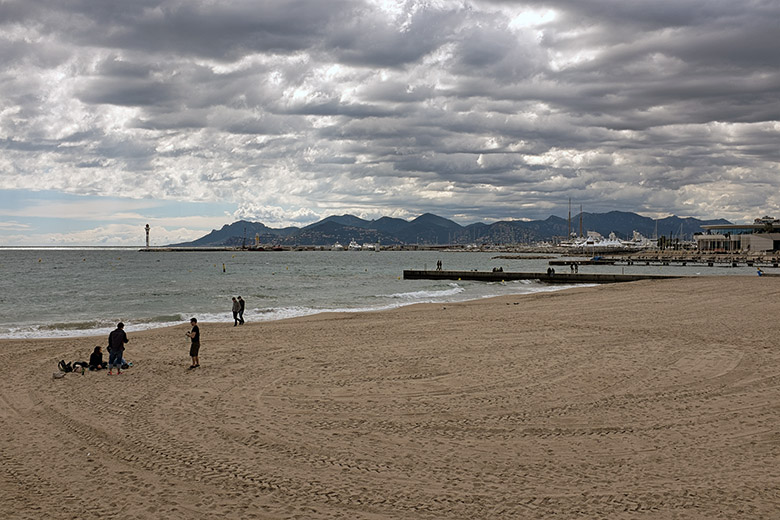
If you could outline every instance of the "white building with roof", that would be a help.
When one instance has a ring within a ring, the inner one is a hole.
[[[739,224],[705,225],[701,227],[708,231],[703,234],[698,234],[694,236],[699,250],[707,252],[765,252],[780,251],[780,220],[767,216],[755,219],[753,224]]]

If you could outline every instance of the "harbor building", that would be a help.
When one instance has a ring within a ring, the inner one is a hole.
[[[753,252],[765,252],[780,251],[780,220],[767,216],[755,219],[753,224],[739,224],[707,225],[701,226],[708,231],[702,234],[698,234],[694,236],[699,251],[710,252],[723,252],[727,253],[736,252],[748,253]]]

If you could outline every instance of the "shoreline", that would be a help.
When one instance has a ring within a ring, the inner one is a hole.
[[[359,308],[331,308],[323,309],[302,307],[274,309],[268,312],[260,312],[256,310],[246,314],[252,323],[265,323],[310,316],[326,313],[365,313],[382,312],[413,305],[431,304],[448,304],[485,299],[485,296],[476,295],[472,298],[445,300],[438,302],[423,301],[401,302],[393,304],[386,304],[372,308],[363,307]],[[62,338],[84,338],[106,336],[115,328],[116,321],[103,327],[88,329],[69,328],[53,329],[49,332],[36,331],[27,336],[6,336],[0,333],[0,346],[3,340],[52,340]],[[121,319],[125,324],[127,333],[136,333],[174,327],[181,323],[188,323],[191,316],[182,314],[182,319],[178,322],[166,322],[153,320],[141,321],[136,321],[126,318]],[[593,287],[591,282],[578,284],[567,284],[563,287],[559,287],[542,284],[531,292],[515,294],[519,296],[530,294],[553,292],[575,288],[582,288]],[[214,319],[216,313],[194,313],[200,322],[207,323],[224,323],[233,322],[229,311],[223,311],[224,317],[218,320]],[[497,298],[515,295],[494,295],[486,298]],[[446,298],[446,296],[431,296],[431,298]],[[203,322],[201,316],[207,316]],[[455,293],[452,298],[461,293]]]
[[[0,361],[6,375],[0,384],[0,506],[14,518],[172,518],[296,518],[316,520],[334,518],[634,518],[641,512],[656,518],[703,518],[773,517],[780,491],[780,439],[773,426],[780,421],[777,337],[780,279],[724,276],[617,284],[452,303],[421,303],[378,312],[320,314],[269,322],[201,323],[201,368],[189,371],[187,324],[128,334],[127,358],[135,364],[120,376],[106,377],[105,371],[52,378],[58,359],[74,360],[91,352],[90,338],[0,339]]]

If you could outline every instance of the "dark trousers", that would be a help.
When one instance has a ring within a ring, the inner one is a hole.
[[[109,368],[110,368],[116,365],[117,369],[121,368],[121,364],[123,351],[121,350],[113,350],[109,352],[109,363],[108,361]]]

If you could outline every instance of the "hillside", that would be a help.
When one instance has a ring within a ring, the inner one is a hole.
[[[495,222],[491,224],[479,223],[463,226],[451,220],[428,213],[409,221],[386,217],[368,221],[352,215],[331,216],[302,228],[292,227],[277,229],[256,222],[240,221],[224,226],[194,241],[169,245],[173,247],[211,247],[253,245],[258,235],[261,244],[290,246],[299,245],[331,246],[337,242],[345,245],[354,240],[359,243],[380,243],[384,245],[418,244],[425,245],[464,244],[526,244],[566,237],[569,232],[578,233],[581,225],[583,233],[594,230],[606,236],[614,232],[619,238],[630,238],[635,230],[649,238],[658,236],[690,238],[694,233],[703,232],[702,225],[730,223],[722,219],[705,221],[693,218],[682,218],[674,216],[656,220],[633,213],[613,211],[599,214],[585,213],[574,216],[570,223],[565,219],[551,215],[546,220],[525,221],[517,220]]]

